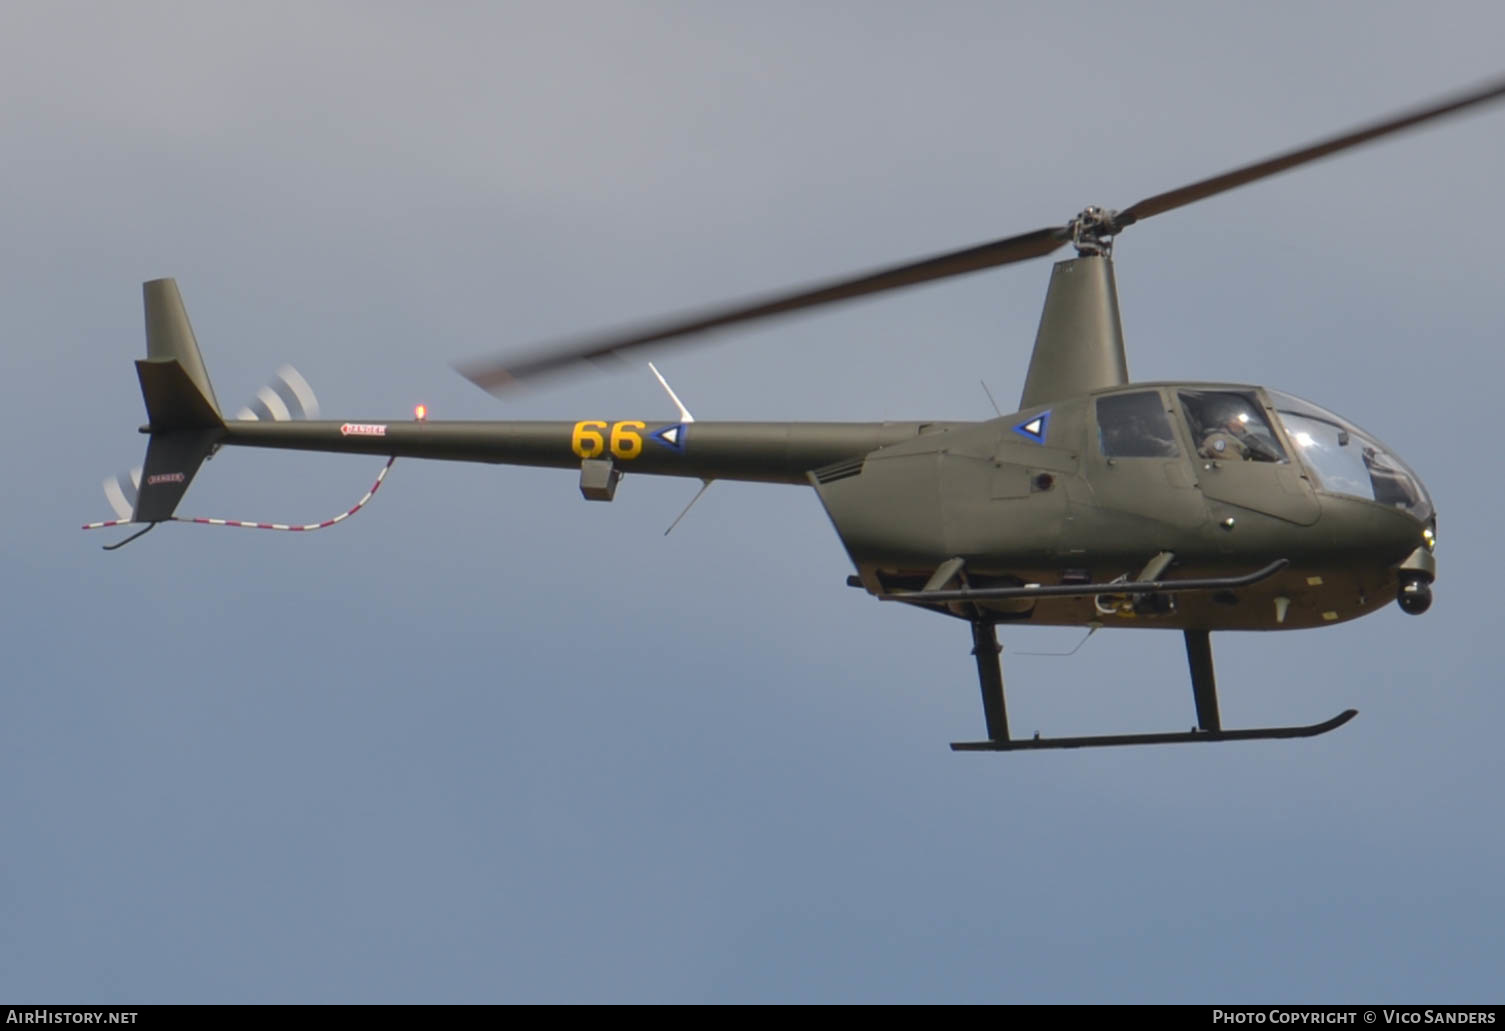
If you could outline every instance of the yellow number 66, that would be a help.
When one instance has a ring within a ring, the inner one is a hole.
[[[608,429],[608,422],[587,420],[576,423],[572,434],[571,445],[574,454],[583,459],[592,459],[602,454],[607,449],[607,440],[602,433]],[[629,460],[636,458],[642,453],[643,443],[641,435],[634,431],[645,429],[645,423],[640,421],[625,421],[610,425],[609,447],[612,455],[618,459]]]

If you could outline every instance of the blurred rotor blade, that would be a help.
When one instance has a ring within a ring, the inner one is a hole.
[[[1505,97],[1505,79],[1497,79],[1464,93],[1457,94],[1424,107],[1410,110],[1293,151],[1147,198],[1118,213],[1113,220],[1115,227],[1120,228],[1141,220],[1325,157],[1387,135],[1482,104]]]
[[[235,414],[235,420],[288,421],[318,419],[319,405],[315,394],[305,378],[289,364],[278,369],[271,381],[260,389],[252,400]]]
[[[107,500],[120,521],[129,521],[133,518],[143,469],[136,466],[127,472],[105,478],[102,484]]]
[[[455,366],[460,373],[489,392],[500,395],[520,384],[588,362],[600,362],[641,346],[683,338],[698,333],[1001,266],[1049,254],[1071,240],[1070,227],[1053,227],[1022,234],[825,284],[683,316],[665,322],[578,341],[564,341],[530,353],[508,358],[478,359]]]

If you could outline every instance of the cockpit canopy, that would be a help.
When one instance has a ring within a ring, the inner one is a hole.
[[[1334,413],[1291,395],[1271,390],[1269,396],[1286,431],[1286,435],[1318,480],[1319,490],[1359,497],[1402,509],[1423,522],[1430,520],[1434,513],[1432,502],[1420,480],[1405,464],[1374,437]]]
[[[1317,490],[1351,496],[1398,508],[1425,523],[1433,518],[1434,507],[1419,478],[1376,438],[1334,413],[1287,393],[1265,391],[1284,430],[1284,439],[1270,419],[1259,388],[1235,386],[1146,385],[1135,390],[1103,395],[1096,401],[1099,452],[1107,459],[1159,458],[1176,459],[1181,453],[1161,390],[1171,394],[1180,410],[1195,458],[1224,462],[1280,465],[1305,464]]]

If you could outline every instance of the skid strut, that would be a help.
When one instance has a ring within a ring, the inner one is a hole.
[[[972,623],[974,645],[973,652],[978,670],[987,732],[990,739],[1008,741],[1009,735],[1001,670],[1000,654],[1002,649],[997,640],[995,624],[979,620]]]
[[[1184,634],[1191,676],[1198,728],[1206,732],[1221,732],[1221,723],[1217,698],[1209,630],[1185,630]]]
[[[1351,708],[1324,722],[1308,725],[1222,730],[1219,713],[1209,630],[1186,630],[1185,638],[1198,726],[1190,732],[1013,739],[1009,735],[996,625],[988,620],[975,620],[971,624],[988,741],[952,742],[952,751],[1003,751],[1057,749],[1110,746],[1294,738],[1316,736],[1338,728],[1358,714]]]

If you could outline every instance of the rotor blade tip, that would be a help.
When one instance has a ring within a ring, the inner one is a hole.
[[[500,394],[516,387],[519,381],[512,373],[505,368],[494,366],[484,366],[476,364],[457,364],[453,366],[460,375],[489,393]]]

